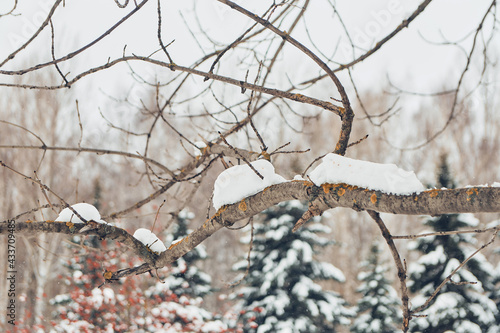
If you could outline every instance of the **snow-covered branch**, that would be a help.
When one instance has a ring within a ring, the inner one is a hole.
[[[317,186],[307,181],[291,181],[267,187],[262,191],[244,199],[239,202],[221,207],[218,212],[180,242],[176,243],[157,257],[133,241],[133,237],[122,229],[106,225],[85,234],[96,234],[103,238],[116,240],[133,249],[141,258],[150,262],[152,266],[144,267],[144,272],[154,267],[161,268],[173,262],[194,248],[223,227],[231,226],[238,221],[251,217],[278,203],[295,199],[309,201],[317,200],[329,208],[344,207],[358,211],[367,210],[383,213],[388,213],[408,215],[437,215],[457,213],[477,213],[500,212],[500,187],[471,187],[456,189],[435,189],[407,195],[396,195],[345,184],[325,184]],[[33,234],[42,233],[53,233],[75,234],[84,224],[70,224],[45,221],[47,222],[16,222],[16,232]],[[0,233],[5,233],[7,229],[7,223],[0,223]]]

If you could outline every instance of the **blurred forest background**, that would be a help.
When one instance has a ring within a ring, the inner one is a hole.
[[[14,169],[41,180],[69,203],[86,202],[96,205],[104,219],[132,233],[138,228],[153,228],[168,247],[171,241],[200,226],[214,212],[210,201],[215,179],[225,167],[218,160],[199,178],[177,184],[156,199],[113,220],[109,216],[135,204],[159,188],[164,179],[141,160],[115,154],[78,151],[82,147],[128,152],[150,157],[176,170],[197,157],[194,142],[215,140],[246,116],[248,108],[265,110],[253,116],[253,122],[270,151],[290,142],[286,149],[299,152],[273,155],[272,162],[277,172],[289,180],[304,171],[314,159],[332,150],[340,128],[340,119],[316,107],[257,94],[249,107],[249,92],[241,94],[239,89],[146,63],[125,62],[112,69],[88,77],[66,90],[0,88],[0,160]],[[118,269],[141,264],[119,244],[90,237],[47,234],[18,236],[16,257],[19,330],[33,326],[43,331],[106,331],[108,322],[114,321],[113,330],[123,332],[146,329],[142,320],[179,322],[185,331],[237,330],[241,309],[238,296],[252,282],[252,264],[247,276],[235,287],[246,268],[250,224],[244,229],[219,231],[181,261],[156,273],[167,283],[159,282],[155,273],[132,277],[97,290],[105,269]],[[408,70],[391,81],[391,68],[381,54],[340,75],[347,86],[356,116],[350,141],[368,138],[349,148],[345,156],[380,163],[393,163],[406,170],[413,170],[428,188],[445,186],[437,179],[445,164],[455,186],[490,184],[500,180],[500,114],[498,52],[498,35],[490,44],[483,42],[496,33],[495,23],[488,21],[481,35],[484,48],[467,57],[478,20],[462,31],[464,38],[453,45],[444,39],[434,47],[453,48],[449,55],[435,58],[421,54],[423,66],[440,67],[439,63],[456,63],[441,71],[445,74],[421,80],[418,68],[401,58],[402,37],[433,44],[418,34],[418,19],[411,33],[401,36],[384,55]],[[393,290],[398,290],[395,266],[377,227],[367,214],[339,208],[325,213],[315,221],[326,227],[319,234],[330,241],[318,247],[313,259],[334,265],[345,278],[314,279],[323,290],[333,291],[345,300],[345,319],[355,320],[357,302],[361,300],[359,273],[366,270],[368,259],[387,270],[384,274]],[[326,79],[300,85],[306,80],[319,76],[318,68],[307,62],[288,44],[283,51],[274,53],[281,41],[266,31],[238,48],[231,49],[216,66],[216,73],[259,83],[327,100],[338,97]],[[163,38],[176,40],[169,49],[177,64],[191,64],[211,51],[222,49],[249,27],[252,22],[232,18],[232,10],[221,7],[204,16],[205,5],[169,12],[184,33],[180,39],[165,26]],[[0,167],[0,217],[2,221],[48,203],[39,185]],[[318,12],[315,4],[301,19],[293,35],[315,49],[322,57],[342,63],[340,41],[323,32],[340,25],[335,2],[323,1],[332,23],[319,28],[313,22]],[[383,214],[393,235],[410,235],[429,230],[428,218]],[[61,65],[62,73],[79,72],[82,67],[94,66],[123,51],[123,43],[110,40],[100,56],[84,56]],[[28,76],[9,78],[11,84],[60,85],[61,78],[52,67]],[[250,125],[227,137],[232,146],[257,151],[261,144]],[[284,30],[290,29],[305,1],[286,1],[276,9],[297,2],[276,24]],[[49,60],[46,54],[36,52],[36,43],[12,66],[27,67]],[[500,256],[493,246],[482,252],[492,269],[491,283],[500,278]],[[411,249],[410,240],[399,240],[395,242],[409,266],[417,262],[423,253]],[[366,49],[398,24],[409,10],[401,10],[370,39]],[[71,30],[55,43],[61,56],[82,42],[71,39]],[[57,214],[47,208],[24,215],[22,220],[55,220]],[[500,218],[500,214],[476,214],[477,228],[484,228]],[[383,3],[358,20],[358,26],[377,21],[373,15],[388,7]],[[15,148],[11,146],[73,147],[74,151]],[[479,233],[470,243],[477,248],[490,237]],[[248,332],[258,320],[252,316],[241,319]],[[269,211],[255,218],[256,226],[271,215]],[[220,35],[220,21],[233,28]],[[141,33],[133,26],[119,36]],[[63,11],[78,10],[69,0]],[[251,8],[261,14],[269,3]],[[126,53],[132,53],[141,48],[132,43]],[[394,328],[400,326],[400,317],[393,315]],[[0,281],[6,281],[7,272],[0,269]],[[5,287],[0,289],[0,299],[7,299]],[[156,7],[151,4],[149,15],[155,17]],[[120,9],[111,1],[113,16]],[[465,79],[456,95],[457,80]],[[157,46],[139,52],[149,55]],[[212,60],[199,66],[207,71]],[[350,324],[335,329],[348,332]],[[227,162],[238,164],[237,159],[227,158]],[[2,315],[0,324],[9,329]],[[161,304],[182,304],[180,308]],[[259,252],[256,238],[253,251]],[[361,53],[361,47],[350,52]],[[148,33],[156,34],[154,26]],[[372,69],[387,66],[387,70]]]

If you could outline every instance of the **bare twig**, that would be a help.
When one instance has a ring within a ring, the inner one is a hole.
[[[251,263],[251,258],[250,258],[253,245],[254,231],[253,221],[253,217],[249,218],[249,222],[251,225],[251,230],[249,248],[247,256],[247,266],[245,271],[242,277],[238,280],[234,282],[230,283],[227,284],[227,287],[234,287],[239,285],[247,276],[249,272]]]
[[[129,2],[129,0],[124,0],[124,3],[122,4],[120,4],[119,0],[114,0],[116,4],[119,8],[123,8],[127,7],[127,6]]]
[[[4,16],[13,15],[14,12],[17,7],[18,3],[18,0],[14,0],[14,3],[11,9],[7,12],[3,14],[0,14],[0,18]]]
[[[494,231],[490,240],[475,251],[457,266],[441,283],[434,291],[431,296],[427,299],[425,303],[416,309],[411,312],[413,313],[417,313],[422,311],[428,307],[429,305],[446,283],[450,282],[452,277],[463,267],[478,253],[493,243],[496,239],[500,230],[500,226],[496,226],[498,227],[493,228]],[[471,282],[467,282],[468,285]]]
[[[402,262],[398,251],[394,243],[393,238],[382,219],[381,218],[379,213],[368,209],[368,213],[377,224],[385,240],[388,245],[394,260],[397,269],[400,286],[402,303],[403,315],[403,324],[402,328],[403,332],[408,332],[409,327],[409,323],[411,319],[412,315],[409,308],[409,300],[408,291],[406,283],[406,276],[407,278],[406,270]]]
[[[143,0],[128,14],[121,19],[105,32],[95,39],[81,48],[58,59],[27,68],[16,71],[8,71],[0,70],[0,74],[11,75],[21,75],[58,63],[63,62],[72,58],[93,46],[103,39],[142,8],[149,0]],[[13,58],[20,51],[30,44],[43,29],[47,25],[55,10],[62,0],[57,0],[49,13],[49,14],[46,20],[29,40],[5,59],[0,65],[1,68],[5,63]],[[71,85],[72,81],[67,83]]]
[[[46,146],[45,144],[41,146],[17,145],[0,145],[0,149],[37,149],[44,150],[65,151],[95,153],[99,155],[119,155],[124,156],[129,158],[140,159],[146,162],[158,167],[171,176],[176,176],[173,172],[165,166],[157,161],[140,155],[121,151],[94,148],[82,147],[70,147],[50,146]],[[23,128],[21,126],[15,125],[15,126]]]
[[[366,139],[367,139],[369,135],[367,133],[365,136],[356,141],[349,144],[348,147],[349,148],[360,143]]]
[[[160,205],[157,210],[155,217],[154,222],[151,228],[151,232],[153,231],[156,223],[158,219],[160,211],[164,204],[165,204],[166,200],[164,200]]]
[[[488,232],[497,230],[498,227],[493,227],[484,229],[462,230],[444,231],[437,232],[427,233],[416,235],[410,235],[392,236],[393,239],[414,239],[433,236],[445,236],[449,235],[462,234],[473,233],[475,234]]]
[[[159,43],[162,49],[166,55],[170,63],[173,63],[173,61],[170,55],[167,50],[167,47],[173,43],[173,41],[171,42],[166,46],[164,44],[162,40],[161,33],[161,26],[162,18],[160,2],[162,1],[158,0],[157,3],[158,22],[158,26],[157,35]]]
[[[55,60],[55,42],[54,29],[52,21],[52,19],[49,20],[51,31],[51,52],[52,60]],[[66,85],[68,85],[68,82],[65,76],[60,69],[58,64],[56,62],[54,65],[58,73],[59,73]]]
[[[16,174],[21,176],[28,180],[33,182],[39,185],[42,189],[47,191],[51,193],[55,196],[68,208],[83,222],[87,222],[87,220],[85,219],[72,207],[61,197],[55,192],[51,190],[48,186],[41,182],[38,178],[34,178],[26,175],[20,172],[5,164],[4,162],[0,161],[0,166],[4,167],[9,170]]]
[[[60,4],[63,0],[56,0],[54,3],[45,20],[40,26],[37,30],[26,42],[13,52],[12,53],[8,55],[6,59],[0,63],[0,68],[5,65],[8,61],[12,60],[17,54],[28,46],[41,32],[49,23],[56,9]],[[17,4],[17,0],[16,1],[16,6]]]
[[[78,100],[75,101],[76,105],[76,108],[78,119],[80,130],[80,135],[78,143],[78,148],[81,149],[81,144],[83,137],[83,128],[82,124],[81,119],[79,108]]]
[[[341,131],[339,139],[335,148],[335,152],[341,155],[344,155],[347,147],[352,127],[352,123],[354,116],[349,100],[348,96],[342,84],[334,72],[330,69],[326,63],[319,58],[316,54],[311,51],[301,43],[284,31],[279,30],[268,21],[255,15],[249,11],[229,0],[217,0],[220,2],[243,14],[253,20],[259,23],[297,48],[311,59],[322,69],[323,69],[334,83],[342,99],[342,102],[344,107],[340,109],[339,115],[342,121]]]
[[[324,210],[319,208],[318,204],[312,203],[311,203],[308,208],[308,209],[296,223],[293,228],[291,232],[295,232],[300,228],[308,221],[315,216],[320,216],[323,212]]]
[[[239,154],[239,153],[233,146],[229,144],[223,135],[219,132],[220,137],[221,137],[225,144],[229,146],[236,154],[240,156],[243,160],[256,174],[259,178],[264,179],[264,178],[261,173],[258,172],[255,168],[244,156]]]

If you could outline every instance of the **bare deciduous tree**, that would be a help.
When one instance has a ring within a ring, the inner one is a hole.
[[[214,174],[233,164],[265,159],[288,167],[287,176],[303,174],[326,153],[349,154],[350,149],[376,150],[378,143],[355,127],[381,132],[380,137],[399,151],[414,151],[416,160],[423,149],[433,157],[442,153],[432,144],[456,122],[463,125],[459,132],[473,140],[476,133],[458,120],[472,108],[493,107],[477,100],[477,91],[484,88],[486,103],[492,99],[490,76],[498,57],[495,48],[496,1],[489,1],[469,34],[459,41],[442,39],[439,44],[454,45],[464,56],[457,61],[460,71],[454,74],[451,88],[425,93],[410,91],[392,82],[384,109],[368,110],[382,97],[363,94],[358,86],[358,66],[376,66],[375,56],[392,57],[386,50],[406,31],[413,28],[423,14],[433,10],[431,0],[422,1],[406,15],[394,8],[403,4],[392,1],[360,30],[354,30],[334,1],[321,2],[331,19],[317,26],[311,22],[317,12],[310,0],[261,1],[243,5],[227,0],[195,2],[179,15],[163,1],[115,2],[120,18],[90,41],[72,50],[60,44],[74,4],[56,0],[45,11],[44,20],[27,36],[11,33],[11,47],[0,65],[0,86],[5,95],[21,91],[72,91],[95,77],[111,72],[128,72],[135,81],[118,95],[111,91],[114,107],[122,113],[105,108],[92,118],[81,100],[60,107],[73,110],[70,120],[57,124],[61,116],[38,108],[36,120],[29,121],[8,112],[14,106],[4,101],[0,142],[3,187],[1,235],[9,233],[11,221],[15,221],[15,234],[43,235],[49,233],[76,235],[85,225],[55,222],[49,217],[71,204],[78,187],[44,175],[44,170],[57,168],[53,163],[62,163],[61,156],[84,168],[101,168],[125,165],[130,174],[120,174],[124,182],[115,184],[126,197],[116,198],[105,219],[112,221],[132,216],[134,211],[156,200],[168,199],[169,211],[178,213],[195,196],[207,210],[207,219],[188,236],[159,255],[152,252],[122,227],[86,222],[84,235],[97,235],[126,245],[144,264],[103,274],[106,282],[157,270],[173,262],[216,233],[283,201],[297,199],[309,202],[309,209],[297,223],[296,228],[314,216],[338,207],[367,212],[376,223],[388,245],[396,264],[403,304],[403,332],[408,331],[410,319],[423,309],[411,309],[406,284],[406,266],[380,213],[403,215],[436,215],[454,213],[500,213],[500,186],[476,186],[453,189],[433,189],[407,195],[399,195],[343,184],[316,185],[308,180],[295,180],[271,186],[260,192],[214,211],[207,196],[200,194],[200,188],[212,186]],[[122,54],[85,67],[85,55],[111,44],[109,40],[126,28],[132,34],[154,35],[156,43],[142,52],[120,44]],[[17,198],[27,204],[11,203],[8,189],[14,176],[30,184],[33,198],[27,195]],[[108,132],[101,132],[101,148],[93,145],[91,125],[95,120],[107,123]],[[155,32],[148,26],[130,28],[130,21],[148,14],[155,15]],[[422,108],[414,112],[410,130],[410,112],[401,116],[401,110],[420,97],[431,111]],[[16,0],[11,9],[1,14],[0,20],[16,20],[25,17]],[[498,226],[471,231],[492,234],[478,252],[496,240]],[[499,152],[497,142],[484,142],[483,152],[468,152],[472,155]],[[30,165],[35,171],[24,168],[16,159],[18,150],[33,161]],[[308,136],[319,142],[317,151],[308,151],[303,142]],[[66,132],[57,126],[73,128],[74,135],[66,141],[57,139]],[[318,117],[332,126],[310,129]],[[185,23],[172,31],[169,25],[174,16]],[[134,182],[142,184],[137,193],[126,190]],[[491,169],[497,170],[498,158],[491,156]],[[26,221],[26,216],[37,216],[37,222]],[[487,126],[499,121],[495,118],[485,122]],[[228,20],[218,26],[213,20]],[[222,26],[222,34],[212,33]],[[299,161],[292,169],[290,160]],[[239,28],[228,31],[233,23]],[[32,56],[40,48],[42,55]],[[378,29],[378,36],[369,34]],[[358,45],[364,39],[367,45]]]

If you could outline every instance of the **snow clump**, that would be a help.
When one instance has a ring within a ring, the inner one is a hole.
[[[269,186],[285,182],[287,181],[281,176],[275,173],[274,167],[269,161],[261,159],[250,163],[264,178],[262,180],[249,165],[245,164],[231,167],[222,172],[215,181],[213,196],[213,207],[217,210],[224,205],[232,204],[257,193]]]
[[[166,247],[162,241],[153,233],[149,230],[144,228],[140,228],[135,231],[135,232],[133,236],[135,238],[154,252],[156,253],[160,253],[166,251]]]
[[[73,210],[67,207],[61,211],[55,221],[62,222],[85,223],[72,211],[74,210],[84,219],[88,222],[92,220],[96,222],[105,224],[108,222],[103,221],[99,212],[96,207],[90,204],[86,203],[78,203],[71,206]]]
[[[349,158],[339,155],[330,153],[323,158],[322,163],[315,168],[309,175],[312,182],[317,186],[327,183],[335,184],[339,183],[343,183],[394,194],[407,194],[424,191],[424,187],[413,171],[406,171],[393,164],[382,164],[359,160]]]

